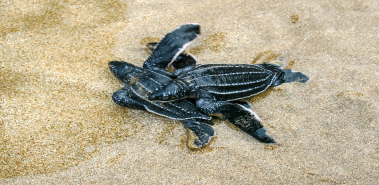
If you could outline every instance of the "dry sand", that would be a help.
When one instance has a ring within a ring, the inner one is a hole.
[[[276,0],[163,1],[109,0],[78,1],[66,0],[58,1],[0,0],[0,7],[0,169],[0,183],[66,184],[126,184],[147,183],[172,184],[266,184],[282,183],[293,184],[379,184],[379,126],[378,122],[379,96],[379,2],[375,0],[337,0],[333,1],[295,0],[280,1]],[[190,150],[186,144],[187,132],[180,123],[145,112],[119,107],[111,101],[111,94],[121,87],[121,83],[109,72],[107,63],[112,60],[123,60],[141,67],[148,54],[144,46],[148,41],[156,41],[177,26],[191,22],[201,23],[202,35],[188,50],[195,54],[200,63],[251,63],[258,54],[271,51],[285,56],[292,69],[308,74],[312,81],[307,84],[294,83],[282,85],[256,97],[248,99],[268,130],[278,143],[274,145],[264,145],[235,128],[225,121],[216,120],[214,128],[217,134],[210,145],[200,150]]]

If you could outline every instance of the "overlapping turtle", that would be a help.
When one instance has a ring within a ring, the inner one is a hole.
[[[262,143],[275,143],[274,139],[266,135],[266,131],[261,124],[258,115],[252,111],[249,103],[237,100],[265,91],[269,86],[277,86],[283,83],[298,82],[306,82],[310,79],[304,74],[287,69],[283,70],[280,66],[273,64],[212,64],[196,65],[196,60],[192,55],[182,53],[187,46],[200,34],[200,26],[196,24],[185,24],[170,32],[157,44],[148,44],[148,48],[154,51],[144,63],[142,68],[123,61],[115,61],[109,62],[110,70],[123,82],[125,86],[113,94],[113,101],[120,106],[147,111],[182,122],[196,137],[192,146],[197,148],[208,144],[210,140],[215,134],[212,128],[211,116],[217,115],[227,120]],[[177,70],[172,73],[166,69],[172,67]]]

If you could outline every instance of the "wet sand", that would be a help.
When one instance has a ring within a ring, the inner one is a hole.
[[[248,0],[226,1],[112,1],[6,1],[0,1],[0,137],[0,183],[65,184],[114,184],[158,183],[163,184],[267,184],[279,183],[296,184],[377,184],[379,180],[379,120],[378,115],[379,103],[379,4],[375,1],[310,1],[252,1]],[[117,106],[111,99],[112,93],[121,88],[121,83],[109,72],[107,63],[112,60],[122,60],[141,66],[148,55],[144,43],[156,41],[181,24],[198,22],[202,27],[202,35],[187,50],[194,54],[200,63],[252,63],[256,57],[263,53],[272,52],[283,55],[292,69],[306,73],[312,79],[308,84],[292,83],[273,88],[262,94],[248,99],[270,134],[278,143],[274,145],[262,144],[235,128],[225,120],[214,120],[216,135],[209,146],[199,150],[193,150],[187,147],[187,132],[180,123],[149,113]]]

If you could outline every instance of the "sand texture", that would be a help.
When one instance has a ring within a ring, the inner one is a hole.
[[[375,0],[285,0],[214,0],[163,1],[159,0],[93,0],[87,1],[59,0],[0,0],[0,184],[175,184],[379,184],[379,2]],[[108,71],[108,61],[121,60],[141,66],[149,55],[144,45],[149,42],[156,41],[178,26],[187,23],[200,23],[202,35],[187,50],[195,55],[200,64],[211,63],[250,64],[263,54],[272,53],[284,56],[290,68],[307,74],[312,79],[308,84],[292,83],[273,88],[262,94],[246,99],[261,119],[269,133],[278,143],[274,145],[262,144],[223,120],[214,120],[216,135],[208,146],[198,150],[191,150],[187,145],[187,132],[181,123],[149,113],[117,106],[111,99],[113,93],[123,85]]]

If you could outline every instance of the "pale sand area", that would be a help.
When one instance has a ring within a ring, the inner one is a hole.
[[[16,1],[0,0],[0,7],[0,117],[0,183],[67,184],[156,183],[163,184],[269,184],[273,183],[350,184],[379,184],[379,121],[378,117],[379,101],[379,2],[374,0],[352,1],[277,0],[191,1],[106,1],[38,1],[20,0]],[[311,80],[308,84],[293,83],[279,86],[262,95],[248,99],[270,134],[277,141],[277,145],[264,145],[224,121],[216,120],[214,128],[217,134],[209,146],[199,150],[190,150],[186,144],[187,132],[180,123],[153,114],[121,107],[111,101],[112,93],[121,88],[121,83],[109,72],[107,63],[112,60],[123,60],[141,67],[148,54],[144,46],[148,41],[156,41],[170,31],[182,24],[195,22],[202,26],[202,36],[187,49],[197,57],[199,63],[251,63],[260,53],[272,51],[285,56],[292,69],[308,74]]]

